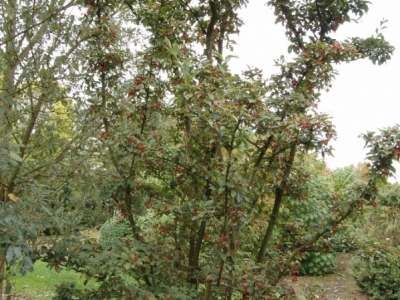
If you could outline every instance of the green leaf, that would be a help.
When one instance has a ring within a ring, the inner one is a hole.
[[[125,262],[127,263],[123,263],[125,264],[123,265],[126,270],[130,270],[132,266],[129,262]]]
[[[15,248],[11,246],[7,249],[6,256],[6,260],[9,264],[13,259],[14,255],[14,249],[12,248]]]
[[[11,282],[10,284],[8,281],[7,281],[5,289],[5,294],[11,294],[12,288]]]
[[[14,257],[15,260],[19,259],[21,255],[21,248],[16,246],[17,247],[13,247]]]
[[[73,68],[77,71],[81,70],[80,69],[80,67],[77,61],[76,60],[72,60],[72,62],[71,63]]]
[[[227,255],[226,254],[222,252],[221,254],[220,252],[220,256],[223,261],[225,261],[227,257]]]
[[[19,162],[23,162],[23,159],[18,155],[14,153],[10,152],[10,154],[9,154],[12,159]]]

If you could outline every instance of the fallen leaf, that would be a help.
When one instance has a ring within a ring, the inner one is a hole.
[[[18,197],[11,193],[9,193],[8,196],[12,201],[17,202],[18,201]]]

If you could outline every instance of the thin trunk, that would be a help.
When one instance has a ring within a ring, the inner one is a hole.
[[[4,253],[1,248],[0,251],[0,300],[4,299],[3,298],[2,296],[4,288],[3,288],[5,269],[5,258]]]
[[[189,262],[190,274],[188,278],[188,282],[197,286],[198,282],[197,276],[194,273],[198,271],[199,267],[199,258],[201,250],[202,242],[204,237],[206,226],[206,221],[202,220],[200,224],[199,228],[197,232],[197,237],[196,239],[193,235],[190,241],[190,249]]]
[[[207,28],[206,35],[206,40],[205,45],[206,47],[204,51],[204,54],[211,62],[212,58],[212,46],[214,29],[216,24],[218,20],[218,13],[216,3],[217,2],[213,0],[209,0],[209,4],[211,11],[211,15],[209,23]]]
[[[8,3],[9,12],[13,14],[6,16],[2,28],[4,35],[4,39],[8,41],[6,44],[6,50],[4,54],[4,68],[2,73],[3,77],[2,81],[3,81],[0,92],[0,106],[3,110],[0,114],[0,138],[3,148],[9,153],[10,134],[12,130],[9,120],[12,110],[12,102],[15,92],[14,80],[17,63],[16,60],[17,56],[15,52],[13,37],[16,31],[16,21],[17,19],[16,14],[17,4],[15,0],[10,0]],[[1,172],[0,177],[0,201],[4,202],[8,201],[8,180],[5,172]],[[0,278],[3,276],[0,272]]]
[[[256,262],[261,263],[264,259],[266,249],[272,237],[272,234],[278,218],[281,205],[283,201],[283,196],[284,192],[283,190],[283,186],[286,185],[288,179],[291,172],[294,159],[296,153],[297,145],[292,145],[289,156],[283,177],[280,186],[276,189],[275,194],[275,199],[272,214],[271,214],[267,229],[260,247]]]
[[[271,144],[272,140],[273,140],[273,136],[270,136],[267,140],[264,145],[260,150],[259,156],[254,164],[253,170],[248,180],[248,186],[251,186],[254,182],[255,177],[258,171],[265,156],[265,154]]]
[[[190,240],[190,248],[189,263],[189,267],[191,272],[196,272],[199,268],[199,258],[201,250],[202,243],[204,238],[206,227],[206,221],[202,220],[196,235],[197,237],[192,236]],[[208,183],[205,191],[205,195],[207,200],[211,198],[212,191]],[[189,282],[197,286],[198,281],[196,276],[191,275],[188,279]],[[215,144],[210,151],[210,160],[215,157],[217,150]]]
[[[201,248],[202,243],[206,227],[206,222],[204,219],[200,224],[199,228],[197,232],[197,237],[192,235],[190,239],[189,268],[191,272],[197,272],[199,265],[199,259]],[[216,23],[218,18],[218,14],[215,2],[210,0],[209,3],[211,10],[211,17],[207,28],[206,35],[206,40],[204,54],[211,62],[212,59],[212,40],[214,29]],[[188,279],[189,282],[197,286],[198,281],[195,274],[191,274]],[[186,118],[185,122],[186,122],[185,126],[186,128],[187,134],[190,134],[191,126],[191,122],[190,118]],[[211,190],[208,183],[205,192],[206,198],[209,199],[211,195]],[[217,149],[218,148],[214,145],[210,152],[210,159],[214,157]]]
[[[21,142],[21,144],[25,146],[20,148],[20,149],[19,155],[22,160],[24,158],[26,150],[27,150],[27,146],[29,143],[35,125],[42,106],[45,100],[45,92],[44,94],[43,92],[38,101],[33,108],[31,112],[31,115],[29,119],[28,124]],[[13,193],[15,186],[15,181],[19,175],[23,163],[24,162],[20,161],[12,174],[10,179],[9,180],[9,192]]]
[[[7,154],[9,153],[10,134],[12,129],[9,120],[12,110],[11,104],[15,93],[15,89],[14,82],[16,66],[17,66],[14,45],[13,37],[16,31],[16,11],[17,5],[15,0],[10,0],[7,5],[11,8],[10,12],[13,14],[3,21],[2,29],[4,34],[4,39],[7,40],[5,49],[4,58],[5,63],[2,71],[3,81],[0,91],[0,106],[3,110],[0,114],[0,141]],[[9,184],[7,179],[6,172],[0,172],[0,207],[3,202],[8,202]],[[2,300],[4,288],[3,288],[5,269],[5,260],[4,249],[0,246],[0,300]]]
[[[212,290],[212,283],[211,281],[207,281],[206,283],[206,287],[204,295],[203,300],[209,300],[211,298]]]

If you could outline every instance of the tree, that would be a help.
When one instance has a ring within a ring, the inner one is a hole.
[[[65,179],[71,176],[71,170],[77,167],[75,161],[69,160],[68,169],[59,164],[70,157],[70,153],[83,141],[71,132],[73,126],[72,115],[62,114],[62,106],[68,107],[69,91],[73,82],[67,79],[73,70],[71,56],[85,37],[79,37],[74,16],[68,12],[77,3],[65,1],[37,1],[33,3],[26,1],[1,1],[1,17],[2,23],[0,50],[1,63],[0,70],[0,156],[0,196],[2,237],[0,244],[0,290],[3,291],[4,263],[22,262],[24,269],[32,269],[31,249],[27,241],[34,243],[39,232],[57,218],[49,208]],[[53,203],[53,207],[60,208]],[[26,257],[20,261],[21,256]]]
[[[394,49],[385,40],[381,33],[368,39],[354,38],[338,42],[330,36],[340,26],[355,16],[360,18],[368,9],[368,1],[268,1],[276,14],[277,22],[284,24],[290,43],[289,50],[298,56],[288,63],[283,56],[275,62],[279,72],[267,80],[259,69],[248,69],[241,75],[232,74],[229,68],[230,55],[224,55],[224,49],[233,50],[232,35],[238,33],[242,24],[237,12],[245,7],[247,1],[141,1],[85,0],[80,8],[84,11],[76,23],[71,22],[74,39],[65,30],[58,36],[73,42],[66,57],[56,58],[50,50],[51,63],[71,63],[71,75],[58,80],[62,86],[73,86],[76,111],[74,127],[76,151],[71,152],[72,162],[80,161],[79,154],[85,153],[85,160],[90,156],[88,172],[97,174],[95,184],[115,202],[115,208],[128,219],[133,238],[124,239],[110,250],[95,244],[84,244],[70,237],[53,242],[52,248],[41,254],[58,270],[62,265],[82,271],[89,279],[97,278],[103,283],[97,291],[72,291],[82,297],[94,298],[209,299],[220,296],[224,299],[294,297],[290,288],[278,287],[281,277],[290,272],[296,275],[303,253],[321,238],[330,234],[341,222],[360,211],[358,203],[372,201],[376,193],[376,181],[385,176],[394,154],[389,151],[384,165],[373,165],[368,184],[356,186],[348,198],[338,199],[324,223],[310,234],[297,236],[295,244],[284,252],[275,250],[275,238],[279,238],[279,224],[281,208],[288,199],[300,201],[307,196],[301,183],[306,177],[305,170],[296,160],[314,153],[331,154],[329,142],[336,135],[329,118],[317,110],[321,90],[329,87],[335,75],[333,64],[367,58],[380,65],[388,60]],[[59,294],[71,292],[70,287],[61,288]],[[374,148],[375,142],[371,139],[366,142]],[[7,40],[16,42],[13,33]],[[80,127],[85,128],[84,134],[78,134]]]

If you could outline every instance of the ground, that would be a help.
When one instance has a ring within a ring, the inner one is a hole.
[[[346,253],[341,253],[337,259],[337,268],[334,274],[322,276],[301,276],[298,282],[294,284],[295,289],[299,295],[301,295],[304,284],[315,285],[320,285],[324,287],[325,295],[328,300],[368,300],[372,299],[368,295],[361,293],[354,280],[351,274],[351,259],[350,255]],[[17,295],[12,295],[10,300],[29,300],[29,298]],[[41,300],[37,298],[34,300]],[[7,299],[5,296],[3,299]]]
[[[351,259],[350,255],[346,253],[343,253],[338,256],[337,261],[337,268],[334,274],[327,275],[323,276],[303,276],[299,278],[299,282],[296,284],[295,289],[301,293],[301,286],[305,284],[311,284],[322,285],[325,291],[325,295],[328,300],[367,300],[371,299],[369,296],[361,292],[357,286],[351,274]]]

